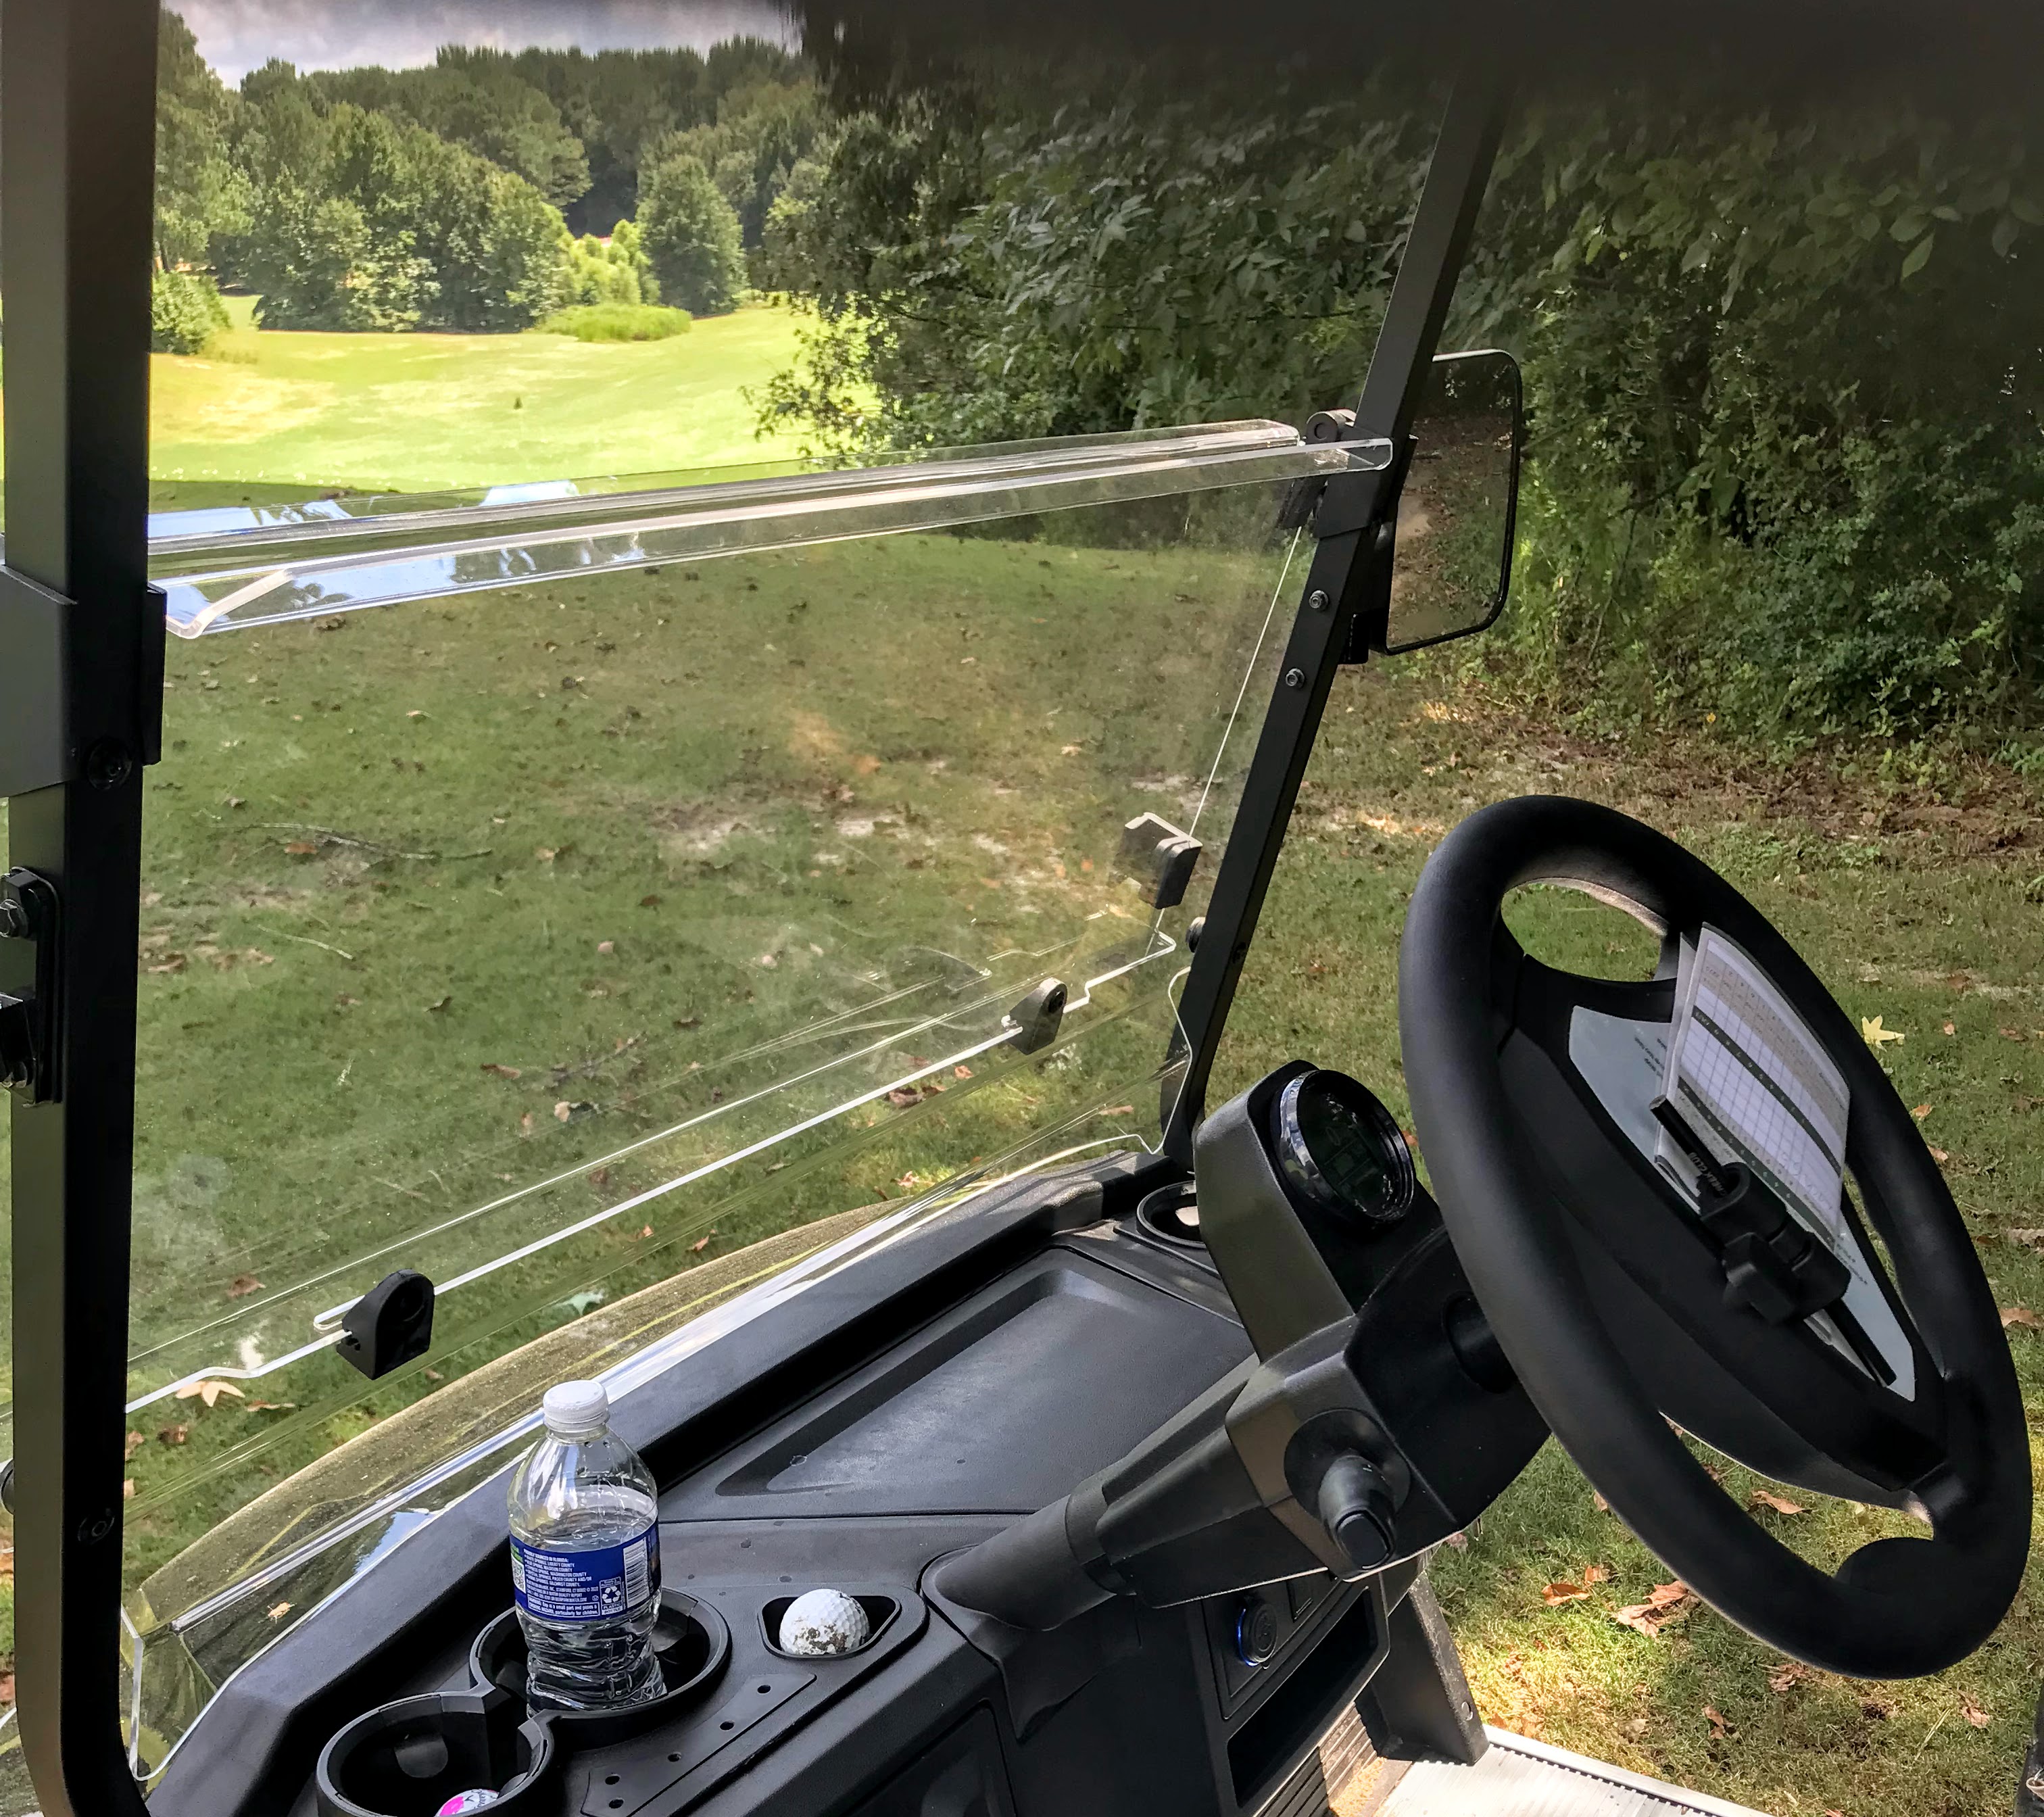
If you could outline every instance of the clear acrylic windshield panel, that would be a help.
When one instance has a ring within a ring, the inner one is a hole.
[[[1204,909],[1289,621],[1303,489],[1368,456],[1304,446],[1286,432],[1257,447],[1161,455],[1152,437],[1089,469],[1082,503],[1065,487],[1071,462],[976,455],[986,509],[959,513],[960,478],[931,463],[920,490],[945,502],[929,528],[869,486],[866,536],[838,474],[810,478],[812,512],[784,511],[769,547],[726,554],[721,508],[692,556],[682,527],[660,559],[364,610],[326,612],[170,640],[164,761],[148,782],[125,1549],[129,1741],[145,1780],[226,1677],[516,1448],[549,1381],[595,1370],[628,1381],[915,1217],[957,1214],[985,1185],[1062,1157],[1156,1143],[1190,924]],[[399,1270],[425,1275],[437,1293],[430,1348],[372,1384],[342,1356],[350,1308]]]

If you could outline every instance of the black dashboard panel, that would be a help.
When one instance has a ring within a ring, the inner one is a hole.
[[[1239,1817],[1283,1780],[1383,1658],[1386,1608],[1410,1583],[1410,1569],[1357,1588],[1317,1577],[1268,1590],[1284,1613],[1268,1661],[1251,1669],[1233,1649],[1237,1598],[1156,1611],[1117,1598],[1060,1639],[1047,1672],[962,1631],[928,1592],[928,1567],[1064,1495],[1167,1420],[1248,1355],[1248,1343],[1204,1257],[1137,1235],[1134,1206],[1161,1175],[1135,1157],[1016,1185],[849,1265],[710,1344],[617,1406],[617,1424],[647,1458],[662,1487],[662,1550],[670,1604],[713,1610],[729,1655],[626,1735],[536,1723],[470,1661],[471,1641],[510,1604],[501,1476],[426,1526],[225,1687],[150,1800],[157,1817],[344,1817],[348,1808],[315,1782],[322,1749],[349,1723],[387,1727],[393,1699],[408,1699],[390,1756],[432,1761],[436,1773],[378,1817],[428,1817],[454,1767],[432,1725],[496,1726],[497,1759],[548,1757],[532,1783],[494,1807],[506,1817],[1082,1817],[1167,1806],[1181,1817]],[[773,1609],[820,1583],[871,1596],[884,1618],[869,1649],[840,1660],[792,1661],[774,1650]],[[1050,1690],[1021,1711],[1010,1693],[1025,1681]]]
[[[730,1454],[663,1492],[663,1519],[1034,1511],[1116,1459],[1248,1354],[1240,1326],[1222,1312],[1196,1308],[1133,1273],[1105,1266],[1067,1241],[1022,1265]]]

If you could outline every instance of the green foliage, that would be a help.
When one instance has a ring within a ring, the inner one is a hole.
[[[233,232],[244,223],[248,200],[244,180],[229,156],[229,143],[237,102],[200,56],[194,36],[177,14],[164,12],[159,29],[156,202],[156,238],[157,261],[165,267],[206,261],[214,235]]]
[[[420,128],[343,102],[320,114],[294,85],[278,85],[251,113],[243,152],[257,194],[248,231],[232,248],[232,268],[263,297],[258,318],[264,326],[296,328],[504,330],[523,328],[553,313],[570,295],[569,243],[558,212],[526,181]]]
[[[2044,286],[2023,238],[2044,217],[2019,132],[1867,111],[1797,124],[1685,111],[1661,97],[1530,118],[1506,149],[1451,315],[1447,345],[1503,338],[1523,360],[1534,432],[1514,610],[1492,654],[1521,681],[1616,722],[1713,713],[1747,733],[1788,741],[1848,731],[1911,736],[1943,721],[2032,723],[2044,599],[2036,559],[2044,529]],[[1108,106],[1061,106],[1018,82],[997,105],[978,89],[934,86],[849,120],[768,216],[762,275],[804,294],[817,316],[801,361],[768,389],[763,415],[837,451],[982,441],[1257,413],[1297,420],[1355,393],[1424,167],[1430,109],[1378,96],[1318,108],[1120,94]]]
[[[664,340],[689,331],[694,319],[686,309],[622,302],[606,302],[573,306],[556,313],[540,325],[541,332],[568,336],[586,343],[615,343]]]
[[[717,100],[713,121],[663,134],[648,148],[645,159],[650,167],[681,156],[693,156],[702,164],[738,216],[745,247],[759,248],[768,215],[795,169],[808,157],[824,135],[826,120],[821,94],[807,81],[759,83],[728,91]]]
[[[747,275],[738,216],[698,159],[680,153],[652,167],[643,182],[637,219],[644,249],[664,300],[699,314],[720,314],[736,306],[746,293]]]
[[[152,273],[152,348],[158,352],[190,355],[202,352],[211,339],[229,327],[229,316],[217,286],[210,277],[183,271],[159,269]]]
[[[659,290],[636,224],[625,220],[617,224],[608,244],[588,234],[574,243],[570,253],[569,294],[575,305],[592,305],[605,304],[632,305],[656,302]]]

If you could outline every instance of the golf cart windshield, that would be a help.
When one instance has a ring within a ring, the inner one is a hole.
[[[1309,446],[1277,424],[1239,424],[1032,449],[982,450],[892,469],[651,487],[578,518],[532,498],[409,502],[402,514],[155,526],[175,623],[145,856],[125,1562],[130,1748],[145,1779],[231,1673],[521,1445],[548,1382],[605,1373],[617,1392],[909,1220],[963,1206],[985,1183],[1105,1147],[1154,1146],[1168,1093],[1174,997],[1273,677],[1298,483],[1383,460],[1382,449]],[[430,1343],[369,1316],[401,1270],[432,1284]]]

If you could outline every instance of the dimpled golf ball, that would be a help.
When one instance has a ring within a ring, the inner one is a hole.
[[[498,1802],[501,1795],[496,1791],[486,1788],[465,1791],[450,1798],[439,1807],[436,1817],[467,1817],[467,1814],[482,1811]]]
[[[803,1658],[847,1654],[863,1646],[871,1635],[870,1624],[864,1608],[856,1600],[838,1589],[826,1588],[809,1591],[793,1600],[784,1613],[780,1624],[779,1644],[783,1652]]]

